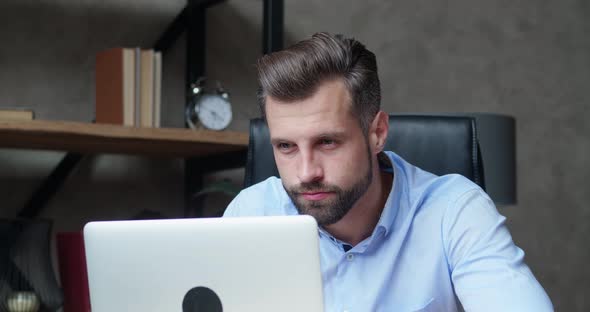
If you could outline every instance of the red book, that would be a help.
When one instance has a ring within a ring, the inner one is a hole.
[[[86,262],[83,234],[82,232],[61,232],[57,234],[57,251],[61,283],[64,295],[64,299],[63,312],[91,312]]]
[[[100,52],[96,55],[95,72],[95,103],[96,123],[102,123],[131,126],[135,125],[136,89],[136,66],[135,53],[134,49],[126,48],[115,48]]]

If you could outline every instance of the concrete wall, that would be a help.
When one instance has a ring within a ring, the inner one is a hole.
[[[590,129],[586,121],[590,115],[588,85],[590,77],[590,6],[586,0],[547,1],[543,0],[508,1],[418,0],[371,1],[335,0],[296,1],[285,0],[286,42],[292,43],[317,31],[345,33],[362,41],[377,54],[382,82],[384,110],[391,112],[493,112],[514,115],[517,120],[518,205],[499,208],[507,216],[515,241],[526,251],[526,260],[551,297],[558,311],[589,311],[590,271],[585,264],[590,258],[588,239],[590,235],[589,178]],[[184,0],[32,1],[4,0],[0,5],[0,107],[32,107],[40,119],[90,121],[94,113],[94,52],[113,46],[151,46],[164,28],[184,6]],[[85,159],[44,211],[42,216],[54,218],[57,230],[77,230],[88,220],[129,218],[146,208],[169,216],[180,216],[183,208],[182,160],[114,155],[95,155]],[[235,118],[231,130],[247,130],[247,119],[258,115],[254,95],[256,86],[253,64],[260,52],[262,2],[258,0],[231,0],[210,10],[208,21],[208,72],[210,77],[219,79],[232,94]],[[0,187],[3,200],[0,216],[14,216],[36,187],[64,154],[59,152],[38,152],[2,149],[0,153]],[[181,40],[164,58],[164,126],[182,126],[184,45]],[[242,171],[236,170],[224,175],[239,183]]]

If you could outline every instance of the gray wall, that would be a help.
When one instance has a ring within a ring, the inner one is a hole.
[[[514,115],[517,119],[518,205],[499,208],[507,217],[515,241],[526,251],[526,260],[551,297],[558,311],[589,311],[590,303],[586,297],[590,290],[590,271],[585,264],[589,261],[590,212],[588,191],[590,144],[588,83],[590,79],[590,6],[586,0],[467,1],[459,0],[356,1],[330,0],[303,1],[287,0],[285,4],[286,42],[292,43],[317,31],[345,33],[362,41],[378,55],[382,85],[384,110],[391,112],[493,112]],[[94,113],[94,52],[113,46],[151,46],[164,28],[183,7],[185,0],[31,1],[4,0],[0,5],[0,107],[32,107],[40,119],[90,121]],[[163,159],[115,155],[95,155],[84,159],[42,214],[56,220],[56,230],[78,230],[88,220],[129,218],[144,209],[159,211],[167,216],[179,216],[182,212],[182,162],[178,159]],[[246,130],[248,119],[257,115],[254,93],[256,85],[252,64],[260,53],[261,0],[233,0],[211,9],[208,21],[208,76],[219,79],[232,94],[236,119],[231,129]],[[37,152],[2,149],[0,153],[0,187],[3,199],[0,216],[14,216],[34,189],[62,156],[62,152]],[[164,126],[182,126],[184,44],[181,40],[164,58]],[[230,178],[238,184],[243,171],[235,170],[208,179]]]

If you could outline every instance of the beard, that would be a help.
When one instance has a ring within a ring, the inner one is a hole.
[[[369,151],[369,168],[350,188],[344,189],[336,185],[323,183],[318,181],[304,183],[291,187],[283,186],[300,214],[309,215],[315,218],[319,226],[324,226],[334,224],[343,218],[351,209],[361,196],[365,194],[373,178],[372,165]],[[309,192],[328,192],[336,194],[327,199],[312,201],[304,199],[302,193]]]

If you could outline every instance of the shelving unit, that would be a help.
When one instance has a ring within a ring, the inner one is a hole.
[[[197,131],[177,128],[142,128],[64,121],[50,121],[35,120],[31,121],[0,121],[0,148],[9,148],[63,151],[67,153],[52,172],[37,189],[17,216],[25,218],[35,218],[51,198],[59,189],[71,171],[86,154],[130,154],[151,156],[189,158],[196,160],[190,169],[196,176],[185,177],[185,179],[200,179],[202,175],[213,171],[240,167],[245,165],[248,142],[247,133],[227,131],[222,132],[202,130]],[[185,206],[185,216],[191,211],[196,211],[193,207]]]
[[[26,122],[8,121],[0,121],[0,147],[28,149],[38,149],[64,151],[88,154],[106,153],[147,155],[169,157],[198,157],[240,151],[245,152],[248,144],[248,134],[240,132],[226,131],[221,132],[204,130],[195,131],[187,129],[173,128],[138,128],[101,124],[97,124],[63,121],[48,121],[35,120]]]
[[[246,162],[248,137],[246,133],[233,132],[193,131],[188,129],[152,128],[137,128],[109,125],[61,121],[46,121],[37,120],[24,122],[0,121],[0,148],[38,149],[63,151],[67,153],[45,180],[33,194],[29,201],[17,216],[27,218],[35,218],[53,195],[57,192],[72,170],[86,154],[107,153],[128,154],[183,158],[185,175],[185,215],[199,211],[202,203],[200,199],[193,199],[193,192],[203,187],[203,175],[221,170],[243,167]],[[187,0],[187,4],[161,35],[154,45],[154,49],[164,53],[186,32],[186,71],[185,82],[188,104],[190,85],[205,74],[206,13],[209,8],[225,0]],[[284,0],[263,0],[263,54],[282,49],[283,41],[283,20]]]
[[[154,45],[154,49],[160,51],[164,54],[179,38],[181,34],[186,33],[186,64],[185,87],[186,97],[190,98],[191,84],[196,82],[201,77],[206,76],[206,51],[205,46],[206,40],[207,12],[209,8],[225,1],[223,0],[187,0],[187,4],[184,8],[161,35]],[[199,199],[195,200],[192,195],[193,190],[201,189],[203,185],[202,178],[203,174],[217,170],[234,168],[245,164],[246,158],[245,153],[228,153],[215,157],[205,159],[201,157],[185,157],[185,211],[198,211],[202,203]],[[263,0],[263,6],[262,53],[265,54],[279,50],[283,48],[284,20],[284,0]],[[188,99],[185,105],[189,105]]]

